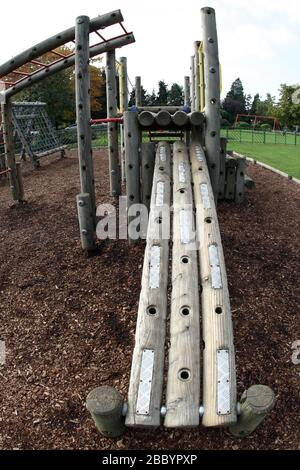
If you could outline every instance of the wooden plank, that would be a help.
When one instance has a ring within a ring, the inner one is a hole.
[[[205,92],[205,114],[206,118],[205,137],[205,145],[210,176],[216,203],[218,198],[220,167],[220,77],[217,33],[215,12],[213,8],[206,7],[201,9],[201,14],[203,33],[204,72]]]
[[[142,287],[140,297],[135,340],[128,397],[128,411],[126,419],[126,426],[153,427],[159,427],[161,420],[160,416],[163,384],[165,335],[167,310],[167,297],[169,250],[169,238],[167,233],[165,239],[161,235],[161,228],[169,225],[170,221],[169,210],[163,212],[163,205],[170,206],[170,160],[171,150],[169,144],[161,142],[157,147],[149,223],[142,278]],[[150,364],[147,371],[144,366],[148,355]],[[143,382],[144,374],[148,374],[148,386]],[[143,390],[145,391],[143,400]]]
[[[236,160],[232,157],[227,157],[226,160],[226,178],[225,195],[225,199],[229,200],[233,200],[235,199],[235,195],[236,173],[236,164],[237,164]]]
[[[171,313],[170,324],[170,343],[166,403],[167,411],[164,423],[165,427],[191,427],[199,425],[200,392],[200,325],[197,250],[194,238],[195,231],[190,166],[187,149],[184,143],[178,141],[173,147],[173,244]]]
[[[236,179],[235,198],[235,202],[237,203],[241,203],[244,201],[245,189],[245,179],[246,163],[246,159],[241,157],[237,157],[239,158],[236,158],[237,162],[236,173]]]
[[[153,177],[155,161],[155,142],[145,142],[147,143],[142,143],[141,148],[141,165],[142,187],[141,185],[142,191],[142,202],[146,207],[149,212],[150,206],[151,198],[153,182]]]
[[[201,303],[202,307],[202,323],[204,347],[203,354],[203,404],[204,408],[203,425],[208,427],[225,426],[236,422],[236,376],[232,321],[225,263],[221,238],[216,209],[208,168],[204,151],[200,144],[196,142],[191,142],[190,151],[194,187],[194,199],[196,207],[196,219],[197,235],[199,242],[199,254],[200,276],[202,287]]]

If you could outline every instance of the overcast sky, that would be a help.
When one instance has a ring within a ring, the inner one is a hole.
[[[136,75],[141,75],[143,85],[149,92],[156,87],[159,79],[163,79],[169,84],[176,82],[183,84],[183,77],[189,74],[190,58],[193,52],[193,41],[201,39],[200,9],[205,6],[211,6],[216,9],[219,41],[220,59],[223,72],[223,94],[227,92],[233,80],[240,76],[246,93],[264,95],[268,92],[276,95],[280,83],[296,84],[300,82],[299,48],[300,14],[300,0],[185,0],[138,0],[52,0],[48,2],[33,0],[2,1],[1,7],[0,50],[0,64],[9,59],[14,55],[42,40],[73,25],[77,16],[82,14],[92,17],[120,8],[123,14],[127,29],[134,31],[136,43],[117,51],[118,56],[125,55],[128,59],[129,76],[132,82]],[[109,38],[108,29],[106,33]]]

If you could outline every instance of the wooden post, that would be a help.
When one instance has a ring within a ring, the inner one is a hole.
[[[158,112],[156,116],[155,117],[155,122],[156,122],[158,126],[165,127],[169,126],[170,125],[172,121],[171,114],[167,111],[161,110],[163,111]]]
[[[254,385],[244,392],[241,399],[241,406],[237,424],[230,426],[229,431],[234,437],[243,438],[248,436],[253,433],[260,424],[273,408],[276,400],[274,392],[268,386],[258,385]]]
[[[137,107],[141,107],[142,105],[142,92],[141,81],[141,77],[139,76],[138,75],[135,79],[135,103]]]
[[[87,397],[86,402],[86,406],[92,417],[98,430],[103,436],[112,438],[120,436],[124,433],[125,429],[124,419],[122,414],[124,402],[122,397],[116,389],[108,386],[102,386],[91,391]]]
[[[195,232],[190,163],[186,146],[181,142],[176,142],[173,147],[173,206],[174,210],[173,227],[172,293],[171,298],[170,339],[166,401],[167,412],[164,423],[165,427],[190,427],[199,425],[200,391],[200,322],[197,253],[194,236]]]
[[[80,193],[76,198],[79,224],[82,249],[90,252],[95,250],[95,232],[94,217],[91,199],[90,195],[87,193]]]
[[[140,202],[140,133],[138,124],[137,113],[130,111],[124,111],[124,129],[125,151],[126,176],[127,194],[127,211],[132,204],[139,204]],[[130,223],[131,219],[128,219],[128,223]]]
[[[24,201],[24,190],[22,172],[22,166],[21,162],[16,162],[16,170],[18,183],[19,191],[19,202]]]
[[[226,169],[226,174],[225,195],[225,199],[228,200],[235,200],[236,172],[237,160],[232,157],[227,157],[225,161]]]
[[[200,71],[199,54],[199,50],[200,42],[195,40],[194,45],[194,59],[195,67],[194,71],[195,77],[195,84],[194,82],[195,90],[195,111],[200,111]]]
[[[108,125],[108,145],[109,161],[110,183],[110,192],[112,197],[117,197],[121,194],[120,177],[118,139],[118,124],[110,122]],[[116,79],[115,50],[110,50],[106,55],[106,80],[107,102],[107,118],[115,118],[117,114],[116,85]]]
[[[244,201],[245,189],[245,180],[246,162],[246,158],[241,157],[237,157],[236,176],[235,198],[235,202],[237,203],[241,203]]]
[[[146,127],[150,127],[154,124],[155,120],[155,114],[149,111],[142,111],[138,116],[138,120],[141,126]]]
[[[168,270],[169,260],[169,239],[168,234],[164,235],[163,228],[170,225],[170,210],[163,210],[170,207],[170,168],[171,150],[169,144],[165,142],[160,142],[157,148],[151,203],[151,207],[147,237],[147,244],[145,252],[142,280],[142,287],[140,297],[135,340],[135,346],[133,355],[128,398],[128,413],[126,419],[126,426],[155,427],[161,426],[161,409],[163,388],[167,305]]]
[[[218,45],[215,11],[211,7],[206,7],[201,9],[203,33],[204,70],[205,94],[205,111],[206,119],[205,142],[209,170],[216,204],[218,196],[220,171],[220,75],[219,68]]]
[[[219,186],[219,190],[218,199],[224,199],[225,195],[225,191],[226,171],[226,157],[227,143],[227,139],[225,138],[221,138],[220,142],[221,146],[220,155],[220,173]]]
[[[3,132],[5,153],[6,167],[10,169],[9,176],[9,182],[12,196],[14,201],[18,202],[22,200],[22,195],[20,191],[19,182],[16,163],[13,131],[12,108],[12,104],[10,99],[6,99],[6,103],[1,105],[3,124]]]
[[[195,60],[194,56],[191,56],[191,68],[190,66],[191,74],[191,81],[190,79],[191,87],[191,110],[192,112],[196,110],[195,107]]]
[[[236,376],[232,321],[227,279],[224,256],[216,209],[208,168],[204,151],[200,144],[196,142],[192,142],[190,149],[194,187],[194,197],[196,209],[196,216],[197,238],[199,242],[199,266],[202,289],[201,301],[202,305],[202,316],[204,348],[203,353],[203,404],[204,408],[203,425],[208,427],[225,426],[235,423],[237,418],[236,409]]]
[[[94,176],[92,152],[91,139],[91,129],[90,122],[91,118],[90,97],[89,53],[89,17],[85,16],[81,16],[76,19],[75,36],[76,49],[75,66],[76,109],[78,142],[78,149],[79,165],[81,188],[81,193],[87,193],[90,197],[91,210],[95,229],[96,225],[96,202],[94,182]],[[88,234],[91,238],[94,234],[94,230],[92,234]],[[89,227],[88,220],[86,226]]]
[[[184,105],[190,108],[191,106],[191,94],[190,89],[191,85],[190,82],[190,78],[189,76],[185,76],[184,79]]]
[[[196,111],[194,112],[193,112],[188,115],[189,117],[190,122],[192,126],[198,126],[202,127],[204,123],[205,119],[204,114],[199,112],[200,111]]]
[[[142,183],[142,203],[146,206],[149,212],[152,191],[153,179],[154,168],[155,158],[155,148],[156,144],[153,142],[141,143],[141,173],[142,179],[141,177]]]
[[[189,117],[187,113],[183,111],[178,111],[173,115],[171,117],[172,121],[176,126],[181,127],[186,126],[189,121]]]
[[[120,112],[123,113],[128,110],[128,92],[127,69],[127,57],[120,57],[120,72],[119,76],[120,88]],[[121,147],[121,174],[122,182],[124,183],[126,179],[125,156],[124,128],[123,124],[120,125]]]

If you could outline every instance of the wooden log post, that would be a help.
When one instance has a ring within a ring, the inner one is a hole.
[[[91,415],[96,426],[102,435],[109,438],[119,437],[124,433],[125,429],[124,418],[122,414],[124,402],[122,397],[116,389],[108,386],[102,386],[91,391],[87,397],[86,402],[86,406]]]
[[[82,249],[88,251],[86,252],[91,252],[95,250],[95,230],[93,209],[90,194],[86,193],[80,193],[76,198],[79,224],[80,232],[81,243]]]
[[[19,190],[19,200],[20,202],[24,201],[24,188],[23,184],[22,167],[22,163],[20,162],[16,162],[16,168],[17,178]]]
[[[237,162],[235,158],[231,157],[227,157],[225,161],[226,170],[226,174],[225,195],[225,199],[228,200],[233,200],[235,199],[236,181],[236,172]]]
[[[155,117],[155,121],[157,125],[162,127],[166,127],[170,125],[172,121],[171,114],[167,111],[161,110],[163,111],[158,112]]]
[[[227,143],[227,139],[225,138],[221,138],[220,141],[221,148],[220,153],[220,173],[219,186],[219,190],[218,199],[224,199],[225,195],[225,191],[226,173],[226,159]]]
[[[194,87],[195,85],[195,111],[200,111],[200,71],[199,54],[199,50],[200,42],[195,40],[194,45],[194,70],[195,82]]]
[[[161,105],[163,106],[139,106],[137,110],[140,114],[143,111],[148,111],[153,113],[157,113],[161,111],[166,111],[170,113],[170,114],[174,114],[178,111],[185,111],[184,106],[165,106]],[[133,109],[136,110],[136,109],[137,108]]]
[[[191,106],[191,87],[190,78],[189,76],[185,76],[184,79],[184,104],[185,106],[190,108]]]
[[[214,197],[204,150],[198,142],[191,142],[190,151],[194,187],[194,197],[196,209],[196,217],[197,237],[199,241],[199,266],[202,289],[201,301],[202,307],[203,342],[203,404],[204,408],[203,425],[207,427],[227,426],[236,422],[237,418],[236,405],[236,376],[232,321],[227,279],[224,256]]]
[[[18,173],[16,162],[13,129],[12,108],[12,104],[10,99],[6,99],[6,103],[1,105],[2,116],[3,122],[3,132],[5,155],[6,167],[11,171],[8,173],[9,177],[9,181],[12,197],[15,202],[21,202],[24,197],[24,192],[20,186],[21,172]]]
[[[190,79],[191,87],[191,110],[192,112],[196,110],[195,105],[195,60],[194,56],[191,56],[191,64],[190,68],[191,72],[191,81]]]
[[[178,111],[173,115],[171,117],[172,121],[175,125],[179,127],[183,127],[186,126],[189,121],[189,117],[187,113],[183,111]]]
[[[89,17],[85,16],[81,16],[76,19],[75,34],[75,77],[76,99],[77,132],[78,136],[78,149],[79,165],[81,189],[81,193],[89,194],[90,200],[91,211],[93,219],[93,233],[88,234],[90,238],[94,237],[96,225],[96,202],[94,180],[94,175],[91,140],[91,129],[90,122],[91,118],[90,97],[89,53]],[[90,227],[89,221],[87,219],[85,226]]]
[[[184,143],[176,142],[173,147],[173,247],[172,280],[171,312],[170,325],[170,341],[166,404],[167,411],[164,423],[165,427],[191,427],[199,425],[200,391],[200,324],[197,250],[194,237],[195,233],[193,203],[190,164],[187,149]]]
[[[142,111],[138,116],[138,120],[140,125],[144,127],[152,127],[155,121],[155,114],[149,111]]]
[[[229,427],[229,431],[234,437],[243,438],[248,436],[253,433],[265,418],[272,410],[274,407],[276,399],[273,391],[268,386],[260,385],[254,385],[243,393],[240,404],[240,414],[237,423]]]
[[[136,107],[141,107],[142,105],[142,93],[141,78],[142,77],[138,76],[135,79],[135,101]]]
[[[140,133],[138,123],[137,113],[130,111],[124,111],[124,129],[125,151],[126,177],[127,210],[129,211],[131,205],[140,203],[141,192],[140,189]],[[129,225],[132,219],[128,216],[128,223]],[[134,241],[129,238],[130,243]]]
[[[119,78],[120,88],[120,112],[123,113],[128,110],[128,91],[127,68],[127,57],[121,57],[120,60]],[[125,157],[125,151],[124,132],[124,128],[123,124],[120,125],[121,155],[121,177],[123,184],[126,180]]]
[[[153,179],[154,168],[155,158],[155,149],[156,143],[152,142],[141,143],[141,173],[142,179],[141,177],[142,183],[142,203],[146,206],[149,212],[152,191]]]
[[[246,158],[241,157],[237,157],[236,176],[235,200],[236,203],[241,203],[244,201],[245,189],[245,180],[246,162]]]
[[[107,127],[108,131],[108,144],[109,162],[110,184],[110,192],[112,197],[118,197],[121,193],[120,176],[118,138],[118,123],[109,122]],[[115,50],[110,50],[106,55],[106,81],[107,103],[107,118],[115,118],[117,114],[116,85],[116,63]]]
[[[171,152],[169,144],[163,142],[158,144],[156,155],[156,159],[151,200],[151,207],[147,237],[147,244],[145,252],[142,280],[142,287],[140,297],[135,340],[128,397],[128,411],[126,419],[126,426],[151,427],[159,427],[161,422],[161,409],[163,388],[167,305],[168,270],[169,260],[169,236],[167,228],[170,224],[170,166]]]
[[[206,118],[205,143],[207,158],[211,181],[216,202],[218,198],[220,170],[220,80],[219,62],[218,49],[218,42],[215,13],[214,9],[209,7],[201,8],[201,13],[203,33],[204,72],[205,92],[205,114]]]

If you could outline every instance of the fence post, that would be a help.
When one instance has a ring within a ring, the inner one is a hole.
[[[117,197],[121,194],[120,179],[120,175],[118,150],[118,123],[108,123],[108,141],[109,161],[110,183],[110,189],[112,197]],[[107,117],[112,118],[116,117],[117,113],[116,88],[116,75],[115,50],[110,50],[106,55],[106,79],[107,101]]]
[[[297,131],[295,131],[295,145],[297,145]]]
[[[94,176],[91,141],[91,129],[90,122],[91,118],[90,101],[90,86],[89,63],[89,39],[90,19],[86,16],[81,16],[76,19],[75,38],[75,74],[76,96],[77,131],[78,137],[78,150],[81,192],[89,195],[90,211],[84,211],[81,215],[87,219],[85,220],[80,219],[80,213],[79,216],[80,227],[84,225],[85,229],[90,230],[88,235],[89,239],[93,239],[96,225],[96,203],[94,181]],[[90,213],[93,221],[93,227],[91,226],[89,218]],[[85,243],[81,237],[83,250],[85,248]]]
[[[240,143],[242,143],[242,129],[240,129]]]

